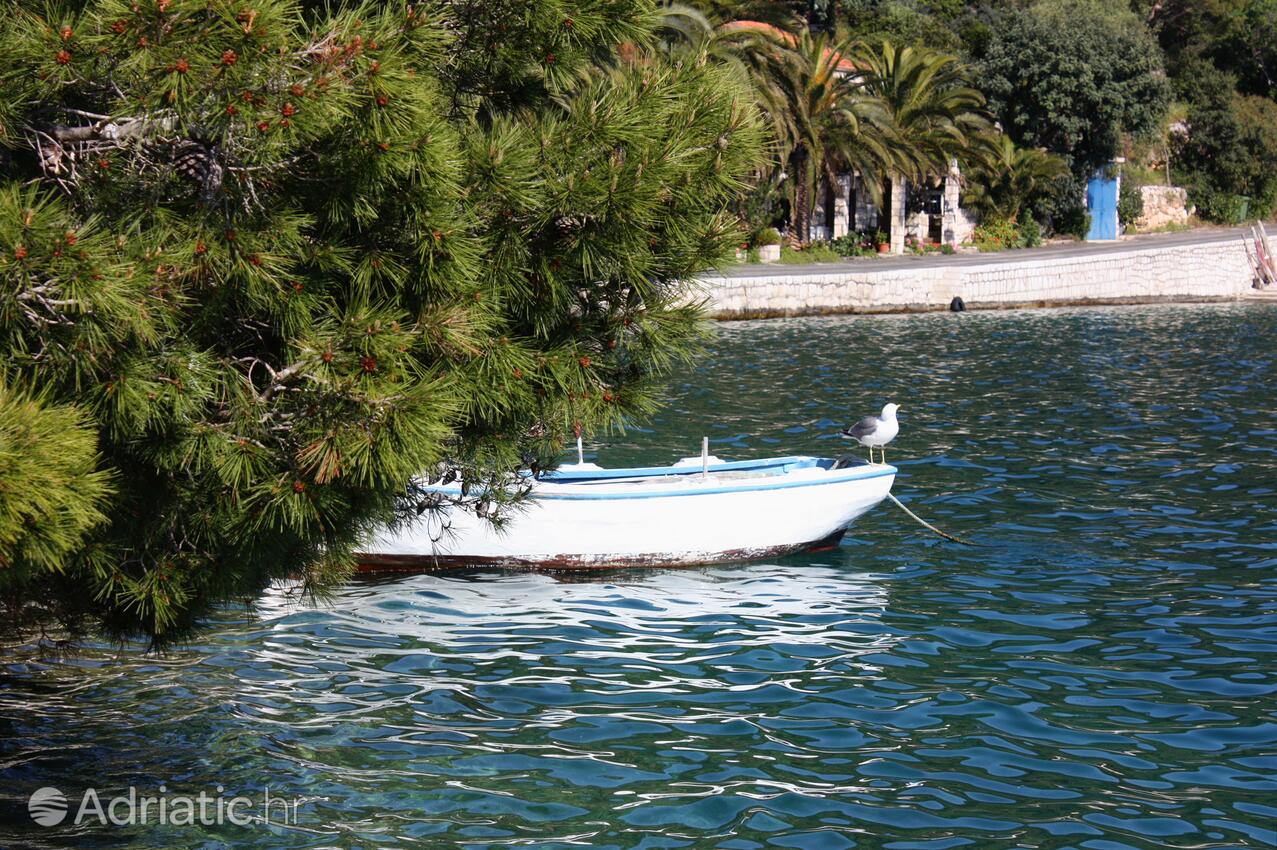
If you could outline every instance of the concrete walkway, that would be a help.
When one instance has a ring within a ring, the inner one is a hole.
[[[796,264],[753,264],[730,266],[716,273],[721,276],[736,278],[791,276],[806,274],[826,275],[843,273],[860,274],[899,270],[919,270],[944,267],[983,266],[1002,264],[1017,264],[1035,260],[1068,260],[1129,251],[1133,249],[1172,248],[1238,241],[1250,234],[1249,227],[1206,227],[1183,232],[1140,235],[1109,242],[1066,242],[1030,249],[1022,249],[991,253],[974,252],[953,254],[897,255],[882,257],[868,257],[836,263]]]

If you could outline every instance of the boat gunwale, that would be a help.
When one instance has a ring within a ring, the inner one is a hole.
[[[646,492],[574,493],[531,491],[526,498],[538,501],[594,501],[666,498],[755,492],[817,486],[827,486],[896,475],[898,471],[895,466],[863,464],[836,470],[826,470],[832,475],[839,473],[850,473],[817,479],[806,478],[794,481],[774,480],[785,476],[771,476],[771,480],[763,479],[742,481],[736,484],[707,487],[693,487]],[[461,487],[430,485],[422,490],[448,496],[462,496]],[[545,484],[557,487],[571,487],[585,482],[562,482],[547,480]],[[722,468],[719,464],[719,471],[728,471]],[[699,475],[700,470],[692,470]]]

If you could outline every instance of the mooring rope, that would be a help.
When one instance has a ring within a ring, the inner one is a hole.
[[[901,502],[892,494],[888,492],[887,497],[909,516],[923,526],[942,537],[951,541],[961,544],[971,546],[978,545],[971,542],[947,533],[937,528],[919,517]]]

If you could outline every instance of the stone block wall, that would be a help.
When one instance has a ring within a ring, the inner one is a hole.
[[[1153,230],[1170,225],[1186,225],[1189,217],[1187,206],[1187,193],[1185,188],[1149,185],[1140,187],[1144,210],[1142,215],[1136,222],[1136,227],[1140,230]]]
[[[709,297],[711,315],[723,319],[838,313],[906,312],[946,309],[953,297],[959,295],[970,309],[1079,304],[1148,303],[1162,301],[1223,300],[1240,298],[1250,286],[1252,274],[1241,240],[1234,238],[1214,242],[1172,246],[1154,246],[1053,256],[1038,253],[1019,261],[1006,254],[982,264],[961,256],[918,261],[917,267],[900,266],[874,271],[872,260],[832,267],[829,271],[776,268],[765,275],[715,276],[702,278],[703,293]]]

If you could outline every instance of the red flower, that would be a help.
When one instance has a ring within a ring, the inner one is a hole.
[[[270,128],[270,123],[264,120],[257,123],[257,128],[261,133],[265,133],[269,132]]]
[[[67,230],[64,235],[64,240],[68,246],[73,246],[77,243],[78,239],[77,235],[75,231]]]
[[[546,55],[545,60],[546,64],[554,64],[556,60],[556,57],[554,53],[550,53]]]
[[[378,147],[383,151],[388,151],[390,148],[390,144],[387,140],[379,143]]]
[[[305,490],[305,483],[299,480],[295,480],[293,483],[292,488],[294,492],[300,494]]]
[[[222,54],[221,63],[226,66],[230,66],[236,63],[238,58],[236,53],[234,50],[228,49]]]
[[[321,360],[325,363],[331,363],[333,359],[333,352],[327,349],[321,356]]]
[[[614,399],[612,392],[608,390],[606,390],[602,393],[602,397],[605,402],[612,402]]]
[[[303,291],[303,284],[299,281],[294,281],[290,284],[294,292],[299,293]],[[325,353],[329,360],[331,359],[331,353]]]
[[[174,64],[174,68],[178,73],[185,74],[189,69],[189,63],[185,58],[181,58]]]
[[[296,108],[290,103],[286,103],[281,109],[281,114],[286,117],[290,117],[296,113]]]
[[[290,93],[295,97],[301,97],[304,93],[304,87],[299,84],[292,84],[289,89]]]
[[[579,359],[580,364],[583,368],[587,368],[591,366],[591,361],[588,356],[584,356]]]
[[[19,261],[24,260],[28,255],[28,250],[22,245],[17,245],[14,251],[14,258]]]
[[[291,126],[290,119],[284,118],[279,121],[279,127],[287,128]]]
[[[383,107],[388,104],[388,97],[385,95],[378,95],[376,99],[376,104]]]
[[[238,112],[237,108],[232,104],[227,106],[225,111],[227,115],[233,116],[237,114]]]
[[[98,164],[99,168],[103,170],[108,170],[110,167],[110,161],[104,158],[103,159],[99,159]]]
[[[377,366],[377,362],[375,358],[370,356],[365,356],[361,358],[360,363],[365,373],[370,373],[376,370]]]
[[[72,27],[63,25],[60,30],[60,36],[63,41],[67,41],[71,39],[73,35]]]
[[[198,241],[195,247],[194,251],[196,255],[204,255],[207,251],[207,247],[202,241]]]
[[[70,63],[72,58],[70,53],[65,50],[60,50],[56,55],[56,61],[60,64],[65,65]]]
[[[111,30],[117,34],[123,34],[127,28],[126,22],[122,20],[116,20],[111,26]]]

